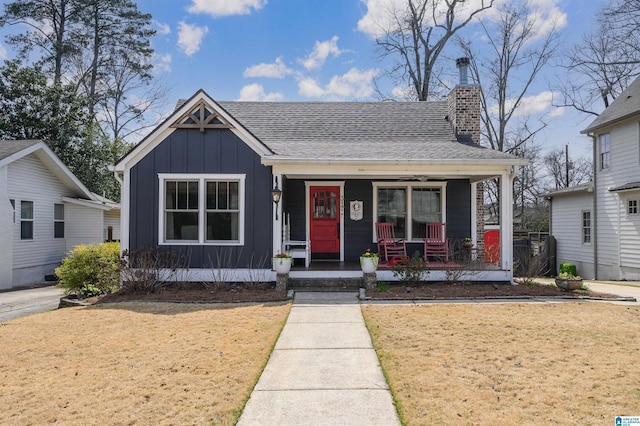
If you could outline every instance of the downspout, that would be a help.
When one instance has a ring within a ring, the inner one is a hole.
[[[593,251],[594,279],[598,280],[598,246],[597,242],[598,238],[598,227],[597,198],[598,189],[597,191],[597,144],[596,135],[590,134],[592,141],[593,160],[592,162],[593,172],[592,174],[593,196],[592,200],[593,222],[592,226],[593,230],[592,241]]]

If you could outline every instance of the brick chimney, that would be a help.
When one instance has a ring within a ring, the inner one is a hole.
[[[456,65],[459,71],[459,83],[450,93],[448,97],[448,118],[450,122],[458,140],[462,142],[469,143],[480,144],[481,109],[480,94],[480,86],[468,83],[468,74],[469,58],[465,57],[456,59]],[[480,182],[476,184],[476,238],[477,256],[481,261],[484,257],[484,184]]]
[[[450,93],[448,97],[448,117],[459,140],[467,142],[480,143],[480,126],[481,120],[480,109],[480,86],[468,83],[468,74],[469,58],[464,57],[456,59],[456,65],[459,71],[459,83]]]

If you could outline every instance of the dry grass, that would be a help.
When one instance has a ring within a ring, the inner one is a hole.
[[[416,305],[364,305],[363,313],[404,422],[409,425],[432,424],[499,425],[528,424],[613,424],[615,415],[640,415],[640,338],[640,307],[593,303],[563,303],[559,304]]]
[[[187,305],[132,302],[81,308],[70,308],[32,316],[0,324],[0,424],[38,425],[52,423],[94,425],[229,424],[234,423],[258,378],[290,310],[289,303],[246,306]]]

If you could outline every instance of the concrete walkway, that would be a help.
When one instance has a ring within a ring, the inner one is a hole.
[[[60,301],[60,298],[63,294],[63,290],[57,287],[52,286],[52,283],[41,283],[43,284],[34,285],[33,288],[17,288],[10,291],[4,291],[0,292],[0,323],[13,319],[39,313],[57,309]]]
[[[390,392],[380,367],[362,316],[356,293],[299,293],[295,297],[291,312],[268,363],[252,393],[238,424],[242,426],[255,425],[380,425],[391,426],[400,424]]]

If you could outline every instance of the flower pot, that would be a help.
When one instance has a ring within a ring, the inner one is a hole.
[[[378,264],[378,258],[376,257],[360,257],[360,263],[363,273],[373,273],[376,271]]]
[[[292,265],[292,259],[290,258],[274,258],[273,261],[273,267],[275,271],[279,274],[285,274],[289,273]]]
[[[572,280],[556,278],[555,281],[557,287],[562,289],[565,290],[574,290],[578,289],[582,287],[582,280]]]
[[[465,249],[469,249],[473,248],[474,244],[475,243],[470,242],[466,242],[462,244],[462,247]]]

